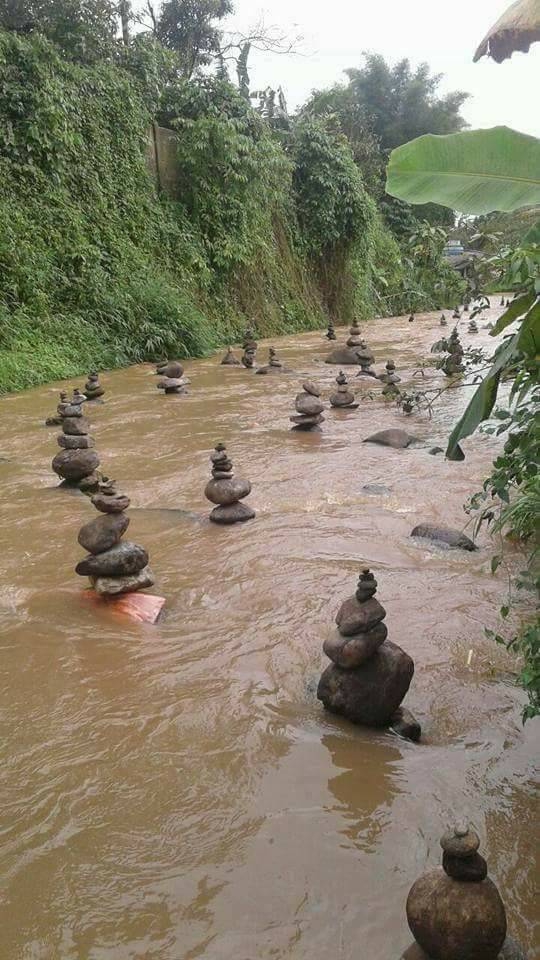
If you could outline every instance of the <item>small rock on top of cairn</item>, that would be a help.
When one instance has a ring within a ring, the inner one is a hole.
[[[169,361],[165,367],[158,368],[156,372],[163,377],[157,384],[157,388],[163,390],[165,394],[181,394],[186,392],[185,388],[187,381],[183,376],[185,370],[178,361]]]
[[[335,341],[337,338],[333,322],[331,319],[328,322],[328,327],[326,333],[324,337],[330,341]]]
[[[101,385],[99,381],[99,377],[98,373],[94,371],[89,374],[84,389],[84,393],[88,402],[94,400],[101,398],[104,394],[105,390]]]
[[[74,391],[70,403],[62,403],[62,412],[61,419],[62,433],[57,436],[57,443],[63,449],[53,458],[52,468],[57,475],[69,483],[89,489],[93,486],[97,486],[98,478],[95,472],[100,462],[98,455],[92,448],[95,440],[89,435],[89,423],[82,413],[82,403],[85,398],[79,391]]]
[[[284,367],[280,360],[278,359],[275,348],[271,347],[269,349],[268,363],[256,370],[256,374],[267,374],[286,373],[290,372],[288,368]]]
[[[336,408],[349,409],[357,409],[359,405],[356,401],[355,395],[349,388],[347,378],[342,369],[336,379],[337,391],[331,394],[329,398],[331,405]]]
[[[64,410],[69,406],[68,395],[65,391],[61,391],[59,397],[59,402],[57,406],[57,414],[47,418],[45,421],[45,426],[60,426],[64,415]]]
[[[207,484],[205,490],[205,497],[217,506],[210,512],[210,520],[216,524],[228,525],[249,520],[255,518],[255,511],[240,502],[250,494],[252,487],[250,481],[233,477],[233,465],[228,455],[224,443],[218,443],[210,457],[211,462],[212,478]]]
[[[379,727],[392,725],[397,711],[409,688],[414,671],[414,664],[410,656],[398,646],[387,639],[387,629],[384,623],[386,612],[376,598],[377,582],[369,569],[365,568],[362,572],[354,595],[343,602],[336,617],[337,630],[324,642],[323,650],[333,663],[322,673],[316,694],[328,711],[344,716],[355,724]],[[420,727],[416,724],[416,740],[420,735]]]
[[[322,413],[324,406],[320,399],[320,392],[317,386],[310,381],[305,381],[302,385],[302,392],[298,394],[295,399],[295,403],[296,415],[290,416],[290,420],[294,425],[292,429],[307,431],[318,427],[325,419]]]
[[[132,600],[126,597],[150,587],[155,583],[148,565],[148,554],[145,548],[136,543],[122,539],[131,521],[124,513],[129,506],[129,498],[117,490],[115,481],[109,480],[101,483],[91,501],[100,515],[82,526],[78,535],[78,542],[89,554],[77,564],[75,571],[78,575],[89,577],[92,588],[101,597],[110,601],[120,597],[118,609],[136,619],[155,623],[164,604],[164,598],[144,595]]]
[[[507,934],[507,923],[505,909],[497,887],[487,876],[488,870],[486,860],[478,853],[479,837],[467,822],[460,822],[442,836],[441,843],[443,850],[442,866],[427,873],[414,883],[409,893],[406,908],[408,923],[416,942],[429,957],[438,960],[495,960],[505,958],[517,960],[525,956],[518,945]],[[408,950],[405,956],[414,956]]]
[[[228,346],[226,353],[221,360],[221,365],[241,365],[241,361],[236,358],[233,351],[232,347]]]

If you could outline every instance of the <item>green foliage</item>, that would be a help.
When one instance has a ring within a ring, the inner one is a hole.
[[[155,35],[162,45],[177,53],[183,77],[189,80],[201,67],[210,63],[219,50],[220,33],[217,23],[232,12],[232,3],[228,0],[164,0],[155,24]]]
[[[44,36],[54,42],[64,55],[71,59],[86,63],[108,59],[115,55],[118,48],[116,37],[118,23],[117,4],[112,0],[0,0],[0,28],[22,34],[33,33]]]
[[[540,202],[540,140],[504,127],[497,127],[487,130],[467,131],[442,137],[426,135],[393,150],[387,170],[387,192],[411,203],[435,202],[464,213],[483,214],[496,210],[510,211]]]

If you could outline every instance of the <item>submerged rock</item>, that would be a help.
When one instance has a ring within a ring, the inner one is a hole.
[[[474,551],[478,549],[474,542],[465,535],[462,531],[434,524],[425,523],[415,526],[411,533],[411,537],[427,539],[437,542],[444,543],[451,547],[470,551]]]
[[[391,447],[395,449],[404,449],[414,442],[417,438],[398,428],[390,428],[375,433],[364,439],[363,443],[374,443],[380,445]]]
[[[99,595],[114,596],[126,593],[142,590],[153,586],[155,581],[149,567],[147,566],[137,573],[133,575],[102,577],[90,577],[92,585]]]

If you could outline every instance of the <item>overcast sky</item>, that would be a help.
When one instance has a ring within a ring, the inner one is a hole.
[[[466,119],[473,128],[503,124],[526,133],[540,135],[540,110],[538,106],[538,92],[540,84],[540,44],[533,45],[529,54],[515,53],[510,60],[498,64],[484,58],[474,65],[471,56],[487,31],[510,4],[510,0],[369,0],[261,0],[235,0],[236,14],[226,25],[247,31],[263,15],[267,26],[277,25],[291,35],[302,34],[301,56],[252,53],[250,64],[251,89],[282,85],[290,108],[300,105],[313,89],[326,87],[344,79],[343,70],[360,64],[363,50],[379,52],[392,62],[407,56],[413,65],[426,60],[434,73],[444,73],[441,90],[461,89],[472,94],[462,109]]]

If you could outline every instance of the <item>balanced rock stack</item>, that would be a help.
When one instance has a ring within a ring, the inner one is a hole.
[[[357,351],[356,350],[359,364],[361,368],[357,376],[369,376],[375,378],[378,376],[371,366],[374,360],[374,355],[364,339],[361,339]]]
[[[471,333],[477,333],[478,331],[478,327],[476,321],[473,319],[471,319],[468,326],[468,332]]]
[[[143,547],[133,542],[121,540],[131,520],[124,514],[130,503],[129,497],[117,491],[114,481],[108,480],[99,484],[97,493],[91,498],[91,502],[101,515],[87,523],[79,530],[78,543],[88,551],[88,555],[76,565],[75,571],[78,575],[89,577],[92,586],[97,593],[104,596],[112,596],[139,591],[152,586],[154,581],[148,566],[148,553]]]
[[[157,384],[157,388],[162,390],[167,394],[180,394],[186,392],[185,388],[187,381],[183,376],[185,370],[178,361],[168,361],[165,363],[159,364],[156,369],[156,374],[163,378]]]
[[[57,414],[47,418],[45,421],[45,426],[60,426],[64,416],[64,410],[69,406],[68,395],[64,390],[60,394],[60,398],[57,407]]]
[[[288,368],[285,368],[277,356],[276,351],[272,346],[269,349],[268,363],[256,370],[256,374],[267,374],[286,373],[290,372]]]
[[[402,381],[396,372],[395,362],[392,360],[388,360],[385,366],[385,372],[379,378],[385,385],[382,391],[383,396],[394,396],[400,392],[397,384]]]
[[[445,349],[448,355],[441,363],[441,368],[447,377],[464,371],[463,357],[464,353],[456,328],[455,327],[445,344]]]
[[[355,320],[351,326],[349,332],[350,336],[346,342],[346,347],[338,347],[326,358],[325,362],[329,364],[334,364],[342,366],[347,365],[359,365],[358,349],[361,347],[361,332],[357,321]]]
[[[258,345],[253,332],[249,327],[245,332],[243,340],[243,354],[240,362],[248,369],[253,368]]]
[[[334,407],[339,408],[356,409],[359,405],[356,401],[355,395],[349,388],[347,378],[342,369],[336,379],[337,391],[330,395],[330,404]]]
[[[320,392],[317,386],[310,381],[305,381],[302,385],[302,392],[298,394],[295,399],[295,403],[296,415],[292,415],[289,419],[294,425],[292,429],[307,431],[318,427],[325,419],[322,413],[324,406],[320,399]]]
[[[441,960],[524,960],[525,955],[517,943],[507,935],[507,923],[504,905],[496,886],[487,876],[487,862],[478,852],[479,837],[465,821],[444,834],[440,841],[443,852],[442,866],[427,873],[414,883],[409,893],[406,908],[408,923],[416,942],[423,952],[418,953],[414,947],[405,952],[405,958],[424,957]]]
[[[442,314],[440,320],[440,325],[443,326],[447,326],[447,322],[446,318],[444,314]]]
[[[374,727],[393,726],[411,739],[419,739],[421,729],[412,716],[407,730],[403,725],[403,711],[399,711],[400,705],[409,688],[414,671],[413,659],[398,646],[387,639],[387,629],[383,621],[387,613],[376,598],[377,582],[373,574],[367,568],[362,571],[355,595],[344,601],[336,615],[337,631],[324,642],[323,650],[333,663],[322,673],[316,694],[328,711],[344,716],[354,723]]]
[[[457,304],[451,317],[454,319],[460,319],[461,315],[461,313]]]
[[[241,361],[236,358],[233,352],[232,347],[229,346],[226,353],[221,361],[221,365],[241,365]]]
[[[53,458],[52,468],[56,474],[69,483],[76,484],[81,488],[90,489],[98,484],[98,478],[95,472],[100,462],[98,455],[93,448],[94,440],[89,434],[89,422],[82,414],[82,404],[86,398],[76,389],[69,404],[62,403],[61,425],[63,432],[57,436],[57,443],[63,449]]]
[[[207,499],[212,503],[218,505],[210,512],[210,520],[215,523],[228,525],[249,520],[255,517],[255,510],[239,502],[250,494],[252,486],[250,481],[233,477],[233,465],[228,455],[224,443],[218,443],[211,455],[212,478],[207,484],[204,492]]]
[[[334,325],[332,320],[330,319],[328,323],[327,333],[325,335],[326,339],[334,342],[337,338],[335,331]]]
[[[98,399],[103,396],[105,391],[99,381],[99,376],[97,372],[93,371],[88,376],[88,378],[84,388],[84,394],[87,400],[90,401]]]

